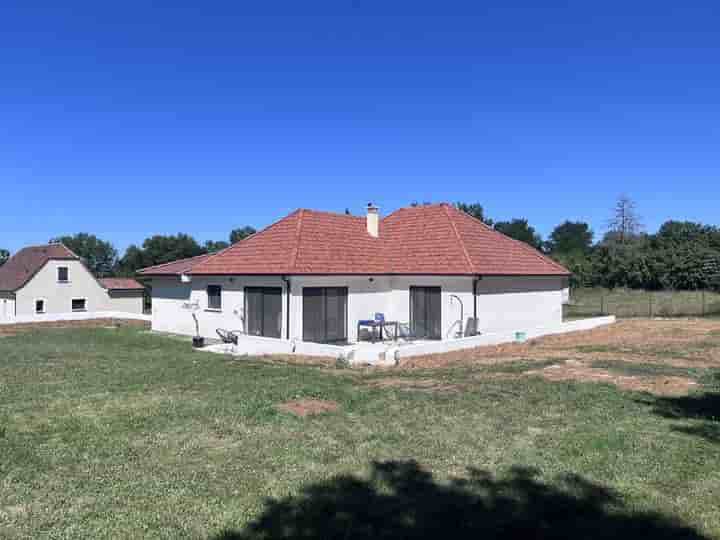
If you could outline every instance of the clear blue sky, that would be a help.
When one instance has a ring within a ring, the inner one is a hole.
[[[480,201],[492,218],[527,217],[544,236],[563,219],[587,220],[599,234],[615,198],[622,191],[635,198],[649,231],[670,217],[720,223],[720,12],[716,1],[530,2],[333,1],[329,2],[101,2],[2,2],[0,17],[0,246],[13,250],[61,234],[87,231],[112,241],[120,250],[155,233],[189,232],[200,240],[225,238],[231,228],[247,224],[262,227],[298,206],[359,213],[370,200],[385,212],[414,201]]]

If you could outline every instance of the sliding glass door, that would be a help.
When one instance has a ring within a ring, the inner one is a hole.
[[[410,287],[410,319],[411,333],[415,338],[424,339],[441,339],[441,287]]]
[[[303,340],[307,341],[324,343],[341,342],[347,341],[347,307],[348,289],[344,287],[304,287],[303,292]]]
[[[279,287],[247,287],[245,290],[245,301],[246,333],[249,335],[279,338],[281,337],[282,320],[282,289]]]

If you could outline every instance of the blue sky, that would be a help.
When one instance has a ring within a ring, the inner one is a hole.
[[[720,13],[715,2],[422,2],[334,2],[62,2],[4,2],[0,8],[0,194],[0,246],[12,250],[62,234],[89,231],[113,242],[120,250],[153,234],[188,232],[200,240],[225,238],[232,227],[250,224],[260,228],[297,207],[357,212],[372,200],[386,212],[415,200],[481,202],[492,218],[526,217],[544,236],[563,219],[586,220],[600,234],[614,200],[623,191],[635,199],[649,231],[670,217],[720,223],[717,208],[720,197]]]

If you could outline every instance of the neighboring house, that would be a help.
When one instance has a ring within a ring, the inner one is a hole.
[[[144,287],[134,279],[96,279],[78,256],[62,244],[54,243],[45,245],[26,247],[14,254],[0,269],[0,323],[89,318],[116,313],[142,315]]]
[[[287,340],[332,343],[355,342],[358,338],[357,321],[370,319],[382,312],[388,321],[400,321],[402,334],[419,339],[445,340],[480,333],[520,330],[562,323],[562,305],[567,294],[568,270],[525,244],[505,236],[447,203],[401,208],[380,220],[376,207],[369,206],[365,217],[299,209],[255,234],[219,252],[143,269],[137,275],[152,284],[152,327],[156,330],[184,334],[195,333],[191,311],[197,309],[201,335],[216,338],[216,328],[239,330],[247,334]]]

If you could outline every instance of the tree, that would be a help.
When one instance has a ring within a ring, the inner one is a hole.
[[[138,269],[201,255],[207,252],[192,236],[182,233],[176,235],[157,235],[147,238],[143,243],[141,248],[135,245],[129,246],[118,266],[118,273],[125,275],[133,275]]]
[[[454,204],[457,209],[470,215],[490,226],[493,224],[493,220],[484,216],[484,209],[482,205],[478,203],[468,203],[458,202]]]
[[[82,258],[89,269],[96,277],[106,277],[112,275],[118,259],[118,255],[117,251],[111,243],[106,241],[101,240],[94,235],[82,232],[71,236],[67,235],[51,239],[50,242],[58,242],[63,244],[81,258]]]
[[[229,243],[225,241],[219,241],[207,240],[204,245],[204,250],[208,253],[213,253],[229,247]]]
[[[626,195],[620,195],[613,209],[611,218],[608,220],[607,225],[610,233],[615,233],[611,236],[606,236],[607,240],[611,241],[615,240],[621,244],[625,244],[634,239],[642,232],[643,227],[636,209],[635,202]]]
[[[593,234],[588,224],[584,222],[576,222],[566,221],[553,229],[547,244],[547,251],[552,254],[585,254],[589,252],[592,246]]]
[[[10,255],[9,251],[4,249],[0,249],[0,266],[1,266],[8,260]]]
[[[509,221],[496,222],[494,226],[495,230],[515,239],[523,242],[531,246],[536,249],[540,249],[542,245],[542,240],[533,227],[529,225],[527,219],[516,218]]]
[[[231,244],[236,243],[251,235],[256,233],[256,229],[250,226],[246,226],[232,230],[229,236],[229,240]]]

